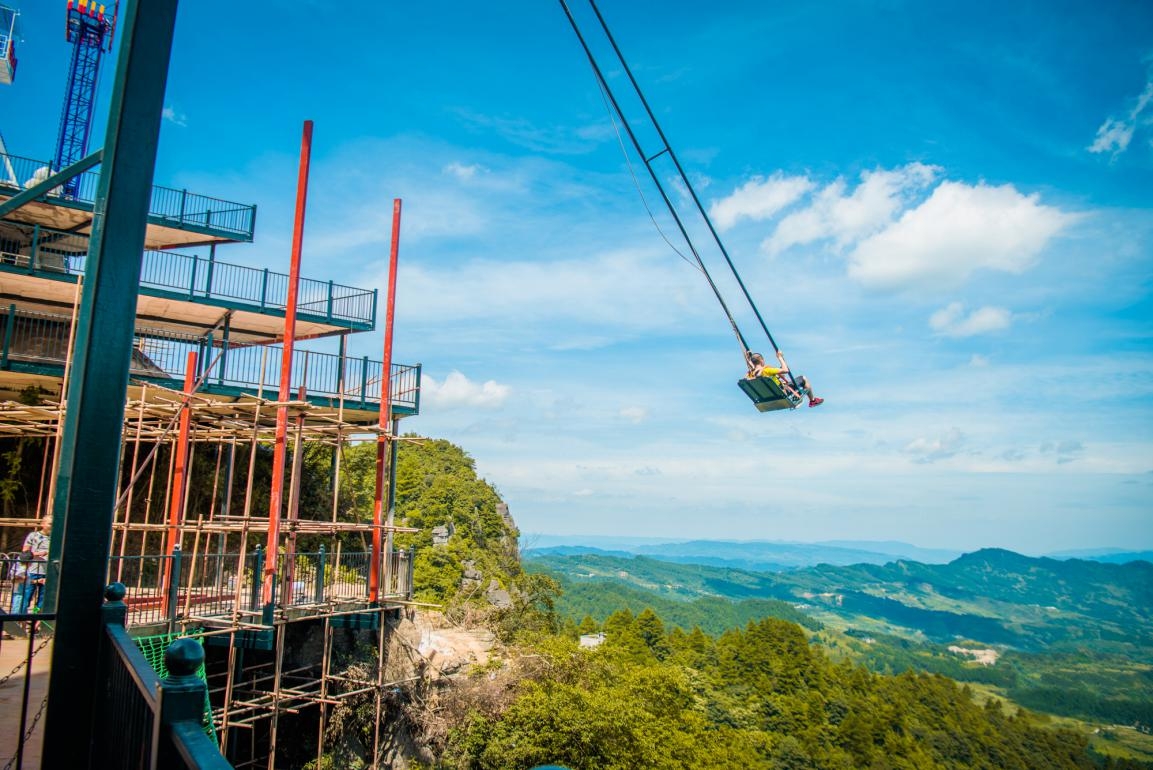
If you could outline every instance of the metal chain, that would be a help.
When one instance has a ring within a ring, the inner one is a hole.
[[[46,708],[48,697],[46,694],[32,720],[21,741],[21,744],[26,744],[34,731],[38,722],[42,716]],[[18,754],[12,757],[4,766],[1,770],[11,770],[17,758]]]
[[[45,635],[40,645],[33,650],[32,654],[28,659],[20,661],[14,669],[2,678],[0,678],[0,687],[7,683],[9,679],[25,667],[31,659],[45,647],[51,640],[52,636]]]

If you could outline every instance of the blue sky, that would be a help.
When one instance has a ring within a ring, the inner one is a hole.
[[[395,360],[424,365],[423,410],[404,429],[460,443],[506,499],[523,532],[769,540],[896,539],[928,547],[1006,547],[1026,553],[1093,547],[1153,548],[1153,7],[1141,2],[729,2],[714,4],[601,0],[601,8],[779,345],[828,401],[817,409],[759,415],[734,384],[744,369],[739,349],[703,278],[671,251],[648,218],[589,68],[557,3],[516,0],[499,3],[231,3],[203,0],[181,4],[156,182],[259,206],[256,242],[218,251],[219,259],[286,270],[301,122],[316,121],[303,272],[359,286],[385,286],[392,198],[404,199]],[[17,83],[0,91],[0,128],[13,154],[52,155],[67,65],[62,3],[22,0],[24,40]],[[356,340],[355,353],[380,357],[379,333]],[[747,312],[738,319],[755,347],[768,348]],[[739,305],[736,286],[721,282],[726,298]]]

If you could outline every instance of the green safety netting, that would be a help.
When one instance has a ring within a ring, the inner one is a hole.
[[[162,634],[153,636],[137,637],[134,640],[152,668],[163,681],[169,674],[164,659],[166,648],[174,641],[186,635],[179,634]],[[205,733],[215,741],[218,741],[212,715],[212,708],[206,691],[202,723]],[[195,673],[201,680],[206,682],[206,673],[203,663]],[[196,639],[199,643],[203,644],[202,640]]]

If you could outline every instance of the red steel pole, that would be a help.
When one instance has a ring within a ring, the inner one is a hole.
[[[178,436],[175,451],[173,476],[171,482],[169,513],[165,552],[167,556],[163,596],[165,605],[164,612],[168,612],[167,604],[171,582],[175,578],[172,574],[173,556],[179,537],[179,528],[182,520],[186,488],[187,465],[191,406],[189,398],[195,389],[196,373],[198,357],[194,350],[187,353],[184,387],[185,400],[181,407]]]
[[[287,407],[282,404],[290,399],[290,382],[296,321],[298,290],[306,205],[313,125],[311,119],[304,122],[299,168],[294,228],[285,316],[285,326],[278,397],[282,405],[278,407],[271,485],[268,535],[267,539],[262,600],[265,605],[271,603],[279,553],[280,520],[282,512],[287,430]]]
[[[386,303],[386,315],[381,385],[381,404],[378,423],[381,430],[378,432],[373,520],[373,556],[370,569],[369,584],[369,600],[375,602],[379,599],[380,577],[379,573],[382,560],[383,493],[386,450],[390,438],[385,435],[391,420],[391,363],[401,212],[401,199],[394,199],[392,235]],[[388,525],[392,524],[390,507]],[[391,536],[387,545],[391,547]]]

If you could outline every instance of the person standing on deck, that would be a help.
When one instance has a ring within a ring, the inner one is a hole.
[[[22,558],[28,558],[23,593],[22,612],[31,612],[38,611],[42,608],[44,589],[46,579],[52,517],[48,515],[41,520],[39,529],[30,533],[24,540]],[[33,609],[32,603],[33,595],[36,603]]]

